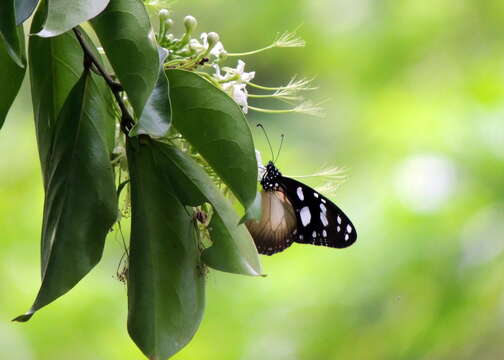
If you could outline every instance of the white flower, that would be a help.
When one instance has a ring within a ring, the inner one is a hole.
[[[241,84],[234,81],[230,81],[222,84],[222,88],[225,92],[229,94],[238,105],[242,107],[243,113],[248,114],[248,93],[246,89],[246,84]]]
[[[205,52],[208,48],[208,35],[205,31],[204,33],[201,33],[200,38],[201,42],[196,39],[193,38],[189,40],[189,44],[188,45],[190,49],[194,50],[198,53]]]
[[[246,89],[246,84],[236,84],[232,86],[231,95],[232,97],[238,105],[242,107],[242,110],[244,114],[248,114],[248,93]]]
[[[190,39],[189,43],[188,45],[190,49],[195,51],[195,52],[199,53],[206,50],[206,49],[203,44],[202,44],[196,39]]]
[[[230,67],[223,68],[225,75],[221,75],[221,70],[217,64],[214,64],[215,74],[213,75],[222,85],[222,89],[231,96],[238,105],[241,106],[243,113],[248,114],[248,92],[246,88],[248,82],[254,78],[256,72],[245,72],[245,64],[243,61],[239,60],[236,68],[228,68]]]
[[[230,67],[223,68],[224,71],[235,76],[238,76],[239,79],[235,80],[241,83],[246,83],[251,81],[255,76],[255,71],[251,72],[248,72],[248,73],[244,71],[246,63],[241,60],[238,60],[238,63],[236,68],[228,68]]]
[[[227,52],[224,47],[222,43],[219,40],[210,52],[211,55],[217,57],[215,58],[219,58],[222,56],[227,54]]]
[[[189,42],[189,48],[196,51],[198,53],[202,53],[208,51],[209,48],[208,33],[205,32],[200,34],[200,42],[196,39],[191,39]],[[227,53],[222,43],[223,42],[218,41],[210,50],[209,54],[218,58]]]
[[[207,49],[208,47],[208,35],[205,31],[204,33],[201,33],[200,38],[200,39],[202,43],[204,48]]]

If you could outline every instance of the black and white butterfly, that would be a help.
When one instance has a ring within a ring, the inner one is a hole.
[[[356,241],[357,234],[353,225],[346,215],[331,201],[310,187],[289,177],[284,177],[271,160],[267,165],[261,183],[263,189],[261,193],[262,199],[262,215],[260,221],[248,221],[246,225],[253,238],[259,253],[266,255],[272,255],[288,248],[293,242],[340,248],[348,247]]]

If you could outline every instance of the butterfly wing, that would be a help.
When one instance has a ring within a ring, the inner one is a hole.
[[[246,225],[253,238],[259,253],[269,255],[282,251],[291,245],[295,239],[297,234],[296,227],[296,217],[294,209],[285,194],[281,191],[261,191],[262,203],[262,215],[260,221],[247,221]]]
[[[281,177],[280,184],[283,188],[285,193],[294,209],[297,220],[297,234],[295,241],[301,243],[306,243],[337,248],[344,248],[350,246],[356,241],[357,235],[355,228],[347,216],[335,204],[313,189],[306,185],[291,178],[285,177]]]

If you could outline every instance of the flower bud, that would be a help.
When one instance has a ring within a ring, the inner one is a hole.
[[[211,50],[220,40],[220,38],[218,34],[214,32],[209,32],[208,35],[207,42],[208,40],[209,50]]]
[[[198,24],[197,20],[193,17],[193,16],[189,15],[184,18],[184,24],[186,31],[187,34],[191,34],[196,28]]]
[[[165,23],[164,21],[166,31],[172,28],[174,24],[173,20],[170,18],[169,18],[165,20]]]
[[[169,11],[166,9],[162,9],[159,11],[159,15],[160,21],[163,21],[167,19],[169,15]]]

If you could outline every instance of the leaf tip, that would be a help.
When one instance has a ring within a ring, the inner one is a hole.
[[[31,309],[27,312],[26,313],[16,317],[17,318],[12,319],[12,322],[26,322],[30,320],[33,315],[35,311]]]

